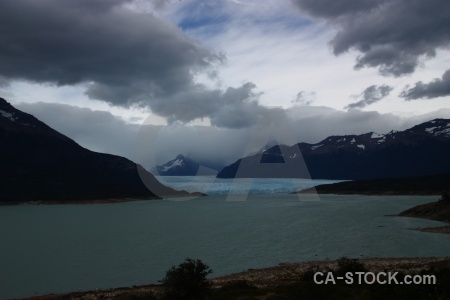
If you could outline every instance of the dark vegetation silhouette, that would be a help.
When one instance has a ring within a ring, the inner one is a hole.
[[[347,284],[342,281],[337,280],[336,284],[316,284],[313,279],[316,272],[332,272],[335,278],[349,272],[365,272],[372,271],[357,259],[342,257],[337,262],[337,267],[333,269],[326,267],[314,266],[304,272],[293,277],[286,281],[279,278],[270,284],[260,286],[252,281],[238,280],[229,282],[222,286],[213,288],[206,277],[212,272],[206,264],[199,260],[187,259],[177,267],[173,267],[167,271],[165,278],[161,281],[164,285],[164,293],[160,299],[166,300],[193,299],[199,300],[208,299],[212,300],[261,299],[277,300],[318,299],[399,299],[450,299],[450,269],[447,262],[430,265],[428,270],[416,271],[414,275],[435,275],[437,280],[436,284],[427,285],[423,284],[416,285],[374,284],[359,283]],[[403,281],[406,275],[412,273],[399,271],[398,280]]]
[[[206,277],[213,272],[208,265],[204,264],[201,260],[197,259],[186,258],[184,262],[177,267],[174,266],[167,271],[165,277],[160,282],[164,285],[165,289],[163,296],[163,299],[172,300],[204,300],[208,299],[208,293],[210,289],[210,283]]]
[[[443,192],[441,198],[439,200],[444,202],[446,203],[450,203],[450,196],[449,192]]]

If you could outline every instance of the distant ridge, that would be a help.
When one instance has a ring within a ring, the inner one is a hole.
[[[299,174],[295,177],[300,177],[316,179],[343,179],[353,180],[360,179],[393,178],[430,175],[450,172],[450,119],[436,119],[415,126],[404,131],[392,131],[386,134],[380,134],[373,132],[357,135],[330,136],[316,144],[300,143],[292,146],[276,145],[264,151],[262,156],[257,154],[245,157],[222,169],[216,177],[221,178],[248,177],[269,177],[280,178],[291,177],[296,172],[286,172],[283,168],[283,162],[288,166],[303,160],[309,173]],[[256,170],[256,164],[278,163],[269,174],[250,170]],[[243,175],[237,172],[243,161],[248,172]],[[300,151],[301,155],[296,155]]]
[[[163,164],[152,169],[152,173],[155,175],[164,176],[187,176],[216,175],[218,171],[204,166],[190,158],[186,156],[179,154],[176,158],[169,161]]]
[[[428,219],[450,223],[450,193],[443,193],[441,198],[436,202],[429,203],[416,206],[406,210],[400,213],[399,216],[414,217]],[[427,228],[425,231],[433,232],[433,228]],[[450,231],[443,231],[446,233],[450,233]],[[449,226],[445,228],[450,229]]]
[[[314,187],[296,192],[297,193],[340,194],[349,195],[349,194],[370,195],[440,195],[443,193],[450,191],[450,173],[446,173],[444,174],[440,174],[428,176],[383,179],[361,180],[340,182],[336,183],[319,185]]]
[[[123,157],[95,152],[85,149],[69,138],[51,128],[31,115],[16,109],[4,99],[0,97],[0,203],[11,203],[35,201],[54,201],[62,203],[71,201],[100,200],[127,198],[158,199],[164,197],[190,196],[187,192],[174,190],[159,183],[153,176],[138,165]],[[157,194],[149,190],[140,178],[145,177],[148,185],[158,191]]]

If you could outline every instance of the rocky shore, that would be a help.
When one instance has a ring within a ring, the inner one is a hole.
[[[231,284],[245,282],[246,285],[263,289],[279,287],[301,282],[304,274],[313,268],[317,270],[336,270],[338,267],[338,260],[327,260],[323,261],[318,261],[291,263],[285,263],[271,268],[255,269],[250,269],[244,272],[224,276],[211,279],[212,289],[219,289]],[[363,264],[368,271],[375,272],[400,272],[404,274],[416,274],[433,270],[450,268],[450,257],[430,257],[428,258],[370,258],[358,259],[358,262]],[[152,295],[156,296],[161,294],[163,290],[163,286],[159,285],[145,285],[139,286],[117,288],[106,290],[98,290],[60,294],[55,294],[26,298],[28,300],[57,300],[61,299],[68,300],[121,299],[144,299],[137,296]],[[265,297],[251,299],[266,299]]]
[[[438,227],[434,227],[420,228],[413,229],[415,230],[423,232],[438,233],[446,234],[450,234],[450,226],[442,226]]]
[[[406,217],[411,217],[427,219],[450,223],[450,197],[448,193],[444,193],[438,201],[424,204],[413,207],[404,211],[399,214],[399,216]],[[416,230],[424,232],[439,233],[450,234],[450,226],[439,226],[441,227],[420,228],[414,229]]]
[[[363,180],[347,181],[330,184],[319,185],[312,188],[301,190],[294,193],[307,193],[330,194],[339,194],[348,195],[352,194],[367,195],[440,195],[444,192],[450,192],[450,173],[416,177]]]

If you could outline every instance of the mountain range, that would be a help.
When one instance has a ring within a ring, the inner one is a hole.
[[[162,197],[190,196],[186,191],[176,191],[159,183],[155,177],[139,165],[123,157],[91,151],[82,147],[66,136],[51,128],[31,115],[16,109],[5,100],[0,97],[0,203],[7,203],[37,201],[47,201],[68,202],[72,201],[129,198],[157,199]],[[331,136],[316,144],[300,143],[291,146],[275,145],[243,158],[224,168],[217,174],[218,178],[248,177],[301,178],[350,180],[426,176],[450,172],[450,119],[436,119],[418,125],[404,131],[392,131],[386,134],[379,134],[372,132],[360,135]],[[208,168],[184,155],[179,155],[174,159],[152,170],[156,175],[169,176],[213,175],[215,170]]]
[[[292,146],[276,145],[262,152],[242,158],[224,168],[217,174],[217,178],[231,178],[238,177],[259,178],[263,177],[284,178],[299,178],[351,180],[362,179],[393,178],[430,175],[450,172],[450,119],[436,119],[418,125],[404,131],[392,131],[386,134],[379,134],[374,132],[358,135],[331,136],[315,144],[299,143]]]
[[[4,99],[0,97],[0,203],[14,203],[34,201],[56,201],[62,203],[72,201],[129,198],[157,199],[165,197],[190,196],[186,191],[177,191],[163,185],[156,180],[154,176],[140,166],[125,158],[114,155],[94,152],[84,148],[66,136],[51,128],[33,116],[16,109]]]
[[[186,156],[179,154],[176,158],[169,161],[161,165],[152,168],[152,172],[154,175],[165,176],[183,176],[212,175],[216,175],[218,171],[214,169],[208,167]]]
[[[156,176],[205,176],[218,175],[216,174],[226,166],[222,163],[216,162],[210,162],[197,161],[186,155],[178,154],[174,159],[170,160],[163,164],[151,168],[151,172]],[[268,141],[265,146],[258,151],[252,154],[261,153],[270,148],[276,145],[276,141],[273,139]]]

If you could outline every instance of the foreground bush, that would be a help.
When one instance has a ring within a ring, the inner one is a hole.
[[[352,273],[361,272],[365,272],[369,271],[364,267],[365,266],[356,259],[353,259],[345,257],[343,257],[337,260],[338,264],[338,268],[335,272],[337,276],[344,276],[348,272]]]
[[[166,276],[160,282],[164,285],[165,289],[163,299],[178,300],[199,300],[208,299],[208,292],[210,288],[210,284],[206,277],[213,271],[205,264],[200,260],[196,260],[188,258],[177,267],[174,266],[166,272]]]

